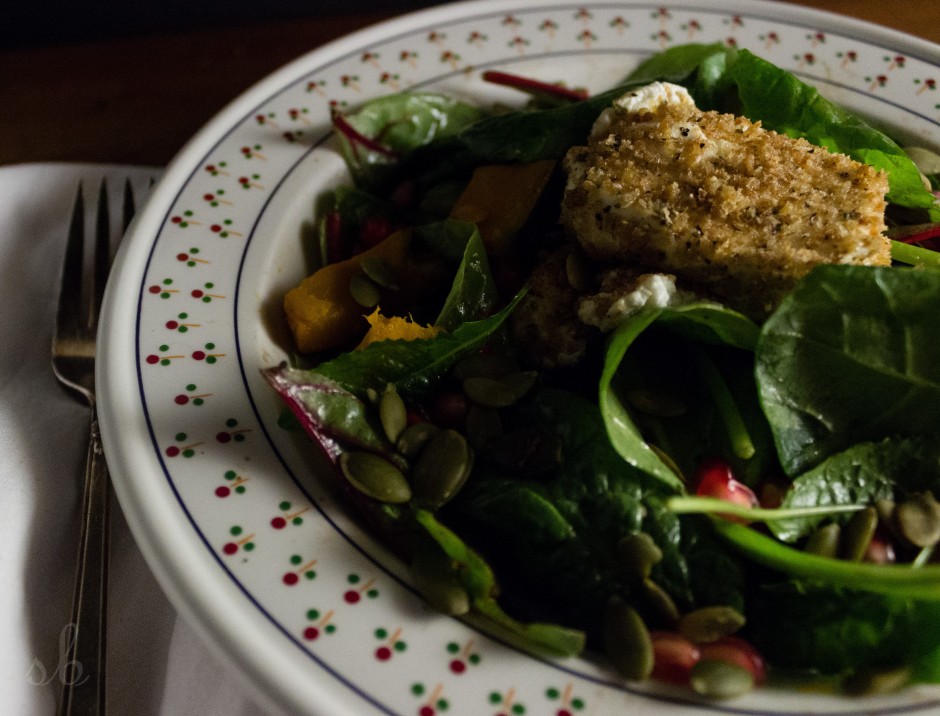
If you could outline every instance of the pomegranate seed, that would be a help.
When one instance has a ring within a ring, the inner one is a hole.
[[[334,211],[327,214],[325,218],[325,238],[327,259],[327,263],[335,263],[341,261],[344,257],[342,237],[342,218],[339,212]]]
[[[876,531],[869,544],[863,557],[863,561],[879,564],[887,564],[896,562],[896,556],[894,546],[889,536],[883,528],[879,527]]]
[[[391,224],[388,218],[380,215],[373,215],[365,219],[360,229],[360,240],[363,248],[367,249],[373,247],[389,236],[391,232]]]
[[[667,631],[651,631],[650,636],[653,645],[654,665],[651,677],[656,680],[679,685],[688,685],[692,667],[699,661],[701,652],[698,646],[678,633]]]
[[[464,428],[468,406],[468,400],[464,394],[457,392],[443,392],[435,396],[434,400],[428,411],[432,422],[441,427],[459,429]]]
[[[712,458],[706,460],[701,464],[693,477],[696,495],[716,498],[747,507],[758,507],[759,502],[754,492],[746,485],[736,479],[730,466],[727,462],[719,458]]]
[[[411,208],[416,202],[416,188],[413,181],[404,181],[395,188],[391,195],[391,200],[396,206],[404,208]]]
[[[772,481],[767,481],[762,484],[759,491],[760,497],[759,499],[761,507],[771,509],[779,508],[782,504],[786,494],[787,487]]]
[[[701,658],[711,660],[722,661],[738,665],[749,671],[754,679],[754,683],[759,685],[766,680],[766,665],[762,656],[752,644],[738,637],[732,636],[726,636],[714,642],[701,646]]]

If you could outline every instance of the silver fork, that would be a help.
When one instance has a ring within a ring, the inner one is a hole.
[[[86,458],[77,564],[68,644],[62,677],[63,688],[59,714],[105,714],[106,639],[109,535],[109,479],[101,445],[95,401],[94,367],[98,316],[113,255],[113,247],[123,234],[134,211],[134,196],[129,181],[124,183],[121,226],[112,228],[106,186],[102,180],[95,206],[92,256],[86,258],[85,239],[85,202],[82,187],[78,188],[70,222],[52,349],[53,369],[59,381],[91,409],[90,433]]]

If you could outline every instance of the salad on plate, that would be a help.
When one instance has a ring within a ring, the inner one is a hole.
[[[595,94],[495,71],[485,78],[530,94],[527,108],[484,107],[432,92],[403,92],[374,99],[332,120],[353,181],[323,198],[318,215],[320,267],[283,299],[296,350],[293,362],[263,371],[287,405],[283,426],[306,431],[334,465],[337,480],[370,528],[409,565],[414,586],[431,605],[543,657],[599,652],[628,680],[658,679],[715,698],[734,697],[766,682],[812,679],[855,694],[940,682],[940,340],[934,318],[940,314],[940,157],[928,148],[901,147],[885,133],[823,98],[815,89],[747,50],[689,43],[651,57],[608,93]]]

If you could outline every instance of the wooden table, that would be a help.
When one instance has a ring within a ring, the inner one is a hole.
[[[311,19],[256,24],[252,26],[145,36],[136,38],[0,51],[0,164],[40,161],[112,162],[164,165],[207,120],[250,85],[294,58],[326,42],[396,14],[392,11],[327,16]],[[883,0],[790,0],[794,3],[857,17],[940,43],[940,2],[887,2]]]

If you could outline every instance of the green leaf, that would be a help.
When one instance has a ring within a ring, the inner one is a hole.
[[[787,474],[794,476],[861,441],[877,441],[893,435],[936,435],[940,426],[940,336],[935,319],[940,313],[940,271],[848,266],[821,266],[813,270],[784,301],[763,327],[756,354],[756,373],[762,405],[773,430],[779,456]]]
[[[661,313],[661,309],[645,309],[618,326],[609,338],[605,355],[605,361],[598,388],[600,410],[612,445],[627,463],[658,479],[665,485],[677,491],[682,491],[684,487],[682,480],[649,445],[642,435],[621,395],[614,387],[613,380],[628,350],[640,334],[654,322]]]
[[[584,649],[585,638],[583,632],[552,624],[534,623],[525,623],[511,617],[500,607],[495,598],[498,591],[495,577],[488,564],[455,533],[443,524],[431,513],[425,510],[416,510],[415,519],[456,565],[456,577],[469,594],[473,610],[490,622],[489,628],[497,627],[499,632],[504,630],[514,637],[513,642],[534,653],[556,656],[571,656],[579,654]]]
[[[700,108],[710,108],[722,106],[724,111],[734,111],[729,108],[729,86],[733,89],[728,76],[727,67],[738,51],[721,43],[706,44],[688,43],[675,46],[652,56],[639,65],[627,78],[628,82],[643,85],[658,81],[675,83],[686,87],[695,99]]]
[[[488,558],[506,586],[506,593],[529,614],[585,628],[589,634],[597,635],[604,606],[613,595],[644,609],[645,602],[638,594],[637,577],[618,556],[616,545],[627,536],[642,530],[652,537],[664,555],[654,569],[653,579],[684,609],[703,603],[740,604],[738,567],[717,549],[706,521],[696,518],[680,518],[667,510],[660,495],[668,492],[661,483],[624,462],[611,446],[596,406],[569,391],[541,388],[527,403],[507,413],[505,424],[512,430],[551,434],[561,439],[561,463],[553,472],[526,479],[489,461],[484,450],[478,455],[473,476],[448,508],[461,529]],[[722,582],[716,585],[714,577],[720,573]]]
[[[535,485],[515,479],[487,476],[485,469],[482,474],[476,474],[472,483],[467,486],[460,500],[461,512],[474,515],[478,520],[492,525],[497,529],[505,529],[507,525],[512,525],[512,529],[524,534],[528,540],[547,544],[559,542],[576,536],[574,528],[551,500]]]
[[[676,371],[677,363],[688,362],[688,352],[704,345],[753,351],[758,334],[758,327],[747,318],[718,304],[698,303],[667,309],[647,308],[621,323],[609,337],[598,389],[598,401],[612,445],[627,462],[660,480],[673,490],[682,491],[684,487],[681,479],[652,448],[637,422],[636,414],[625,401],[622,385],[627,379],[642,386],[642,375],[654,369],[664,373],[663,380],[669,380],[688,407],[688,416],[660,425],[658,447],[667,452],[684,470],[693,469],[702,452],[710,446],[717,449],[712,437],[707,437],[712,421],[704,416],[713,414],[717,408],[711,400],[697,398],[695,393],[704,390],[703,383],[694,384],[694,371]],[[762,418],[756,408],[756,400],[747,395],[754,390],[743,384],[734,386],[734,395],[725,398],[744,398],[755,406],[748,424],[761,429],[754,439],[760,440],[764,430]],[[680,339],[639,346],[638,340],[654,327]],[[637,347],[643,347],[638,355],[647,356],[643,365],[652,367],[645,369],[629,358],[636,354]],[[718,433],[730,441],[734,436]]]
[[[933,221],[940,221],[940,209],[934,196],[923,186],[918,168],[894,140],[859,117],[827,100],[813,87],[803,82],[795,75],[745,50],[738,50],[720,45],[685,44],[671,48],[642,63],[627,79],[632,82],[648,83],[656,80],[673,82],[687,86],[700,108],[747,116],[751,121],[760,121],[764,127],[792,137],[801,137],[814,144],[848,156],[886,172],[889,180],[888,200],[900,206],[925,210]]]
[[[412,340],[389,340],[374,342],[362,350],[345,353],[318,366],[314,371],[339,384],[356,395],[363,395],[369,389],[380,391],[389,383],[394,383],[400,395],[406,398],[422,395],[442,379],[454,364],[462,357],[478,350],[498,331],[522,297],[522,292],[512,302],[497,313],[479,321],[464,323],[452,332],[444,332],[432,338]]]
[[[468,174],[474,167],[486,164],[529,163],[545,159],[561,159],[571,146],[583,144],[600,112],[635,84],[608,91],[583,101],[541,110],[518,110],[486,117],[451,136],[441,138],[410,153],[399,163],[392,179],[386,178],[386,185],[394,185],[394,180],[406,177],[415,180],[419,187],[427,188]]]
[[[760,564],[793,577],[817,581],[832,586],[909,598],[935,601],[940,599],[940,565],[917,567],[901,564],[879,564],[854,562],[814,555],[786,545],[749,527],[718,518],[711,520],[715,530],[737,550]]]
[[[379,452],[388,452],[392,449],[375,419],[375,412],[361,400],[336,382],[325,377],[317,372],[290,367],[286,364],[263,371],[265,377],[290,408],[295,419],[313,437],[325,437]]]
[[[447,221],[446,225],[450,231],[458,232],[465,237],[463,243],[465,247],[453,284],[435,324],[449,331],[453,331],[463,323],[484,318],[492,312],[498,300],[498,291],[492,275],[486,250],[476,224],[469,222]]]
[[[733,347],[752,352],[755,350],[761,329],[752,320],[733,310],[716,303],[698,302],[686,305],[671,307],[660,315],[657,320],[676,334],[704,344]]]
[[[896,499],[898,487],[910,491],[938,490],[940,486],[940,447],[935,436],[905,439],[889,439],[876,443],[862,443],[830,457],[816,467],[794,480],[781,505],[783,509],[800,507],[873,504],[880,499]],[[821,515],[802,518],[770,521],[768,525],[778,539],[791,542],[809,534],[825,518]]]
[[[812,143],[843,154],[887,172],[890,186],[888,198],[892,203],[913,208],[929,209],[933,219],[938,220],[940,213],[935,197],[922,185],[919,171],[907,155],[893,140],[858,117],[822,97],[816,89],[800,81],[796,76],[745,50],[740,50],[728,66],[729,78],[736,84],[740,113],[753,121],[760,120],[764,127],[794,137],[801,137]]]
[[[769,662],[782,669],[814,670],[825,675],[839,675],[865,667],[881,668],[908,665],[915,666],[915,680],[938,681],[937,663],[931,659],[936,653],[936,635],[940,630],[940,602],[924,602],[905,597],[831,588],[818,584],[803,582],[785,582],[766,585],[760,589],[749,611],[747,636]]]
[[[451,136],[480,119],[485,113],[479,108],[443,94],[415,92],[403,92],[381,96],[368,101],[351,113],[344,115],[344,119],[360,134],[383,145],[396,153],[409,152],[435,141]],[[347,162],[355,174],[369,171],[370,166],[388,164],[396,159],[351,142],[340,132],[340,137]]]

